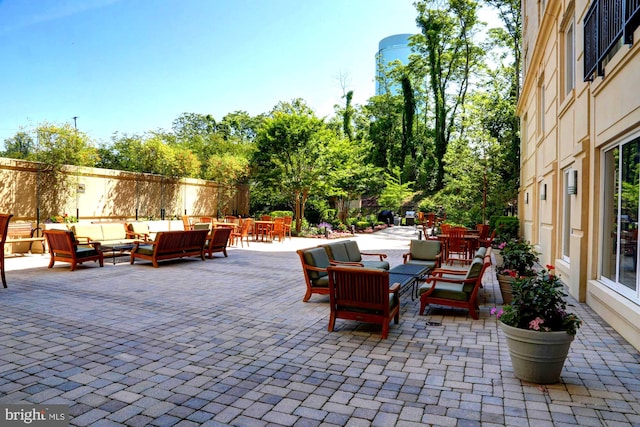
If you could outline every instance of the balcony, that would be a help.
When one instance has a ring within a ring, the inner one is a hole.
[[[592,81],[595,75],[604,76],[604,64],[607,57],[614,49],[620,40],[627,44],[633,44],[633,33],[640,23],[640,0],[594,0],[583,22],[584,28],[584,81]]]

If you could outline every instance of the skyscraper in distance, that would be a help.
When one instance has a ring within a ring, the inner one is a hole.
[[[406,65],[409,61],[409,57],[412,52],[409,43],[409,38],[413,34],[397,34],[386,37],[379,42],[379,49],[376,55],[376,95],[380,95],[384,93],[385,89],[385,85],[380,85],[380,78],[383,77],[390,68],[389,63],[397,60]],[[395,84],[388,88],[393,94],[397,94],[400,89],[399,84]]]

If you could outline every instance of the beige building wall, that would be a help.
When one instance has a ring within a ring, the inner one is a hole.
[[[603,240],[603,149],[635,134],[640,135],[640,97],[637,92],[640,73],[640,43],[621,46],[606,65],[604,77],[597,77],[592,81],[583,81],[584,37],[583,21],[592,2],[584,0],[524,0],[522,5],[523,19],[523,88],[517,114],[521,117],[521,186],[519,196],[522,236],[535,244],[541,254],[541,264],[554,264],[572,296],[591,307],[633,345],[640,350],[640,298],[624,296],[600,277]],[[575,176],[577,193],[569,195],[566,188]],[[571,27],[574,35],[574,50],[570,53],[567,40]],[[640,32],[636,29],[633,40],[640,40]],[[571,68],[571,54],[575,59]],[[570,85],[572,71],[574,85]]]
[[[81,221],[149,219],[179,217],[183,215],[196,216],[212,216],[235,213],[245,216],[249,214],[248,188],[244,186],[226,190],[215,182],[196,179],[171,180],[161,176],[94,168],[68,167],[63,170],[64,179],[47,171],[37,163],[5,158],[0,158],[0,212],[8,212],[14,215],[11,221],[30,221],[36,223],[39,212],[40,223],[53,216],[67,214],[71,216],[78,214]]]

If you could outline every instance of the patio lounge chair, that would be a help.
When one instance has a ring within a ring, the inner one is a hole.
[[[332,333],[337,318],[380,324],[382,325],[381,339],[386,339],[389,331],[389,322],[393,319],[395,324],[398,324],[400,315],[399,310],[400,301],[399,296],[400,287],[398,283],[389,286],[389,272],[381,269],[375,269],[347,266],[329,266],[328,271],[330,303],[330,316],[328,330]]]
[[[323,294],[325,295],[329,293],[328,280],[328,274],[327,269],[331,264],[327,253],[323,247],[316,247],[308,249],[301,249],[296,251],[300,258],[306,285],[306,292],[303,298],[303,302],[307,302],[312,294]]]
[[[446,274],[443,272],[434,271],[433,275],[427,278],[424,284],[419,288],[418,292],[420,296],[420,309],[419,313],[423,314],[427,305],[432,304],[464,308],[468,309],[472,319],[479,319],[477,299],[484,272],[491,265],[490,256],[485,256],[484,259],[475,258],[465,275],[455,276]]]
[[[48,268],[52,268],[56,261],[66,262],[71,264],[71,271],[75,270],[77,264],[81,264],[87,261],[98,261],[100,266],[103,267],[103,253],[99,248],[101,244],[96,242],[85,245],[79,243],[71,230],[44,230],[44,234],[47,241],[51,257]]]
[[[412,264],[423,265],[432,269],[440,267],[442,259],[442,242],[438,240],[419,240],[413,239],[410,243],[410,249],[408,253],[403,254],[403,263],[408,264]]]

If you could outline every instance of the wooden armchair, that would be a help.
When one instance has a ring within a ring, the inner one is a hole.
[[[415,264],[427,266],[431,269],[440,267],[443,255],[442,250],[442,243],[438,240],[417,240],[413,239],[410,243],[410,249],[408,253],[403,254],[403,263],[408,264]]]
[[[87,245],[82,245],[76,240],[73,232],[69,230],[44,230],[44,234],[47,241],[51,257],[48,267],[51,269],[56,261],[66,262],[71,264],[71,271],[75,270],[77,264],[81,264],[87,261],[98,261],[100,266],[103,267],[103,254],[98,243],[91,243]]]
[[[213,229],[207,238],[208,239],[205,244],[205,252],[208,258],[213,259],[213,253],[220,252],[224,253],[224,257],[227,257],[227,245],[233,228],[221,227]]]
[[[7,236],[8,228],[10,219],[14,215],[10,214],[0,214],[0,272],[2,283],[4,288],[7,288],[7,285],[5,276],[4,251],[4,247]]]
[[[307,302],[312,294],[323,294],[325,295],[329,293],[327,268],[331,265],[329,258],[326,251],[322,246],[308,249],[301,249],[296,251],[300,258],[306,285],[306,292],[302,302]]]
[[[482,278],[486,269],[491,265],[490,255],[483,258],[485,259],[475,258],[466,274],[457,276],[444,270],[436,270],[433,273],[418,290],[420,297],[420,309],[419,313],[422,315],[427,305],[431,304],[435,304],[453,307],[466,308],[473,319],[479,319],[477,298],[482,282]]]
[[[400,303],[399,296],[400,284],[396,283],[389,287],[389,274],[386,270],[344,266],[331,266],[327,268],[329,280],[330,316],[328,330],[332,333],[337,318],[380,324],[382,325],[381,339],[386,339],[389,331],[389,322],[393,319],[395,324],[398,324],[400,315],[399,310]]]

